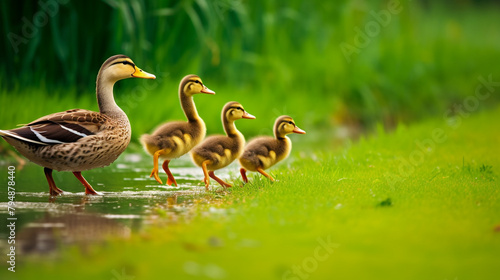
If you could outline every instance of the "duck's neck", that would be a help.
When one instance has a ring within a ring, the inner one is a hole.
[[[200,122],[201,120],[197,112],[197,110],[194,102],[192,96],[188,96],[182,92],[181,91],[179,95],[181,106],[188,121],[191,122]]]
[[[112,81],[105,79],[99,74],[97,81],[96,90],[97,99],[100,113],[107,115],[114,118],[127,118],[126,114],[123,111],[116,103],[114,99],[113,90],[114,85],[115,81]]]
[[[275,137],[277,140],[278,145],[284,150],[286,155],[288,155],[291,149],[292,145],[292,144],[289,138],[286,136],[287,134],[280,133],[278,130],[278,126],[274,128],[274,133]]]
[[[279,127],[277,124],[274,128],[274,134],[275,138],[279,140],[283,140],[287,139],[286,134],[280,133],[279,131]]]
[[[243,136],[237,129],[235,126],[234,121],[230,121],[226,119],[223,119],[223,124],[224,130],[227,136],[232,137],[237,137],[242,138]]]

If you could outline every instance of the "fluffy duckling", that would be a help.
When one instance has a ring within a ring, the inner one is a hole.
[[[150,177],[154,177],[158,183],[163,184],[158,175],[158,162],[159,158],[164,160],[162,166],[168,177],[167,184],[177,186],[177,182],[169,169],[168,165],[171,159],[180,157],[188,152],[205,138],[206,128],[205,124],[198,114],[193,99],[193,95],[202,93],[207,94],[215,94],[215,92],[206,87],[198,76],[194,75],[187,75],[181,81],[179,87],[179,97],[181,106],[188,121],[187,122],[179,121],[165,123],[155,130],[151,135],[143,134],[140,140],[145,150],[153,156],[154,167],[151,173]]]
[[[240,171],[244,182],[247,183],[248,181],[246,174],[246,170],[257,171],[274,182],[274,178],[267,174],[264,170],[287,158],[292,148],[292,144],[290,140],[286,135],[292,133],[305,134],[306,132],[295,125],[294,120],[288,116],[281,116],[276,119],[274,126],[274,138],[269,136],[261,136],[249,142],[239,160],[239,162],[242,167]]]
[[[210,180],[209,176],[215,180],[224,187],[231,187],[231,185],[223,181],[214,174],[214,170],[220,169],[228,165],[236,159],[242,153],[245,142],[244,136],[237,130],[234,124],[234,121],[242,118],[251,119],[255,119],[254,116],[246,112],[241,104],[237,102],[228,102],[223,108],[221,116],[224,129],[226,136],[220,135],[211,136],[207,138],[199,145],[191,151],[191,156],[194,163],[202,168],[204,173],[204,181],[206,189],[208,190]]]
[[[131,134],[131,129],[129,121],[125,113],[116,104],[113,95],[113,85],[120,80],[133,77],[138,78],[155,79],[154,75],[145,72],[137,67],[131,59],[124,55],[115,55],[106,60],[101,67],[97,76],[96,93],[99,108],[99,112],[95,112],[81,109],[74,109],[45,116],[38,119],[22,127],[9,130],[0,130],[0,135],[21,154],[33,162],[44,167],[45,175],[48,182],[50,195],[57,195],[64,192],[56,186],[52,176],[52,171],[71,171],[84,186],[86,194],[97,194],[90,184],[81,175],[82,171],[109,165],[123,152],[130,142]]]

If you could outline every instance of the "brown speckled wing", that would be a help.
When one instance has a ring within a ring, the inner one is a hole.
[[[28,126],[37,124],[49,121],[56,123],[72,123],[77,124],[84,127],[92,132],[97,132],[102,124],[104,124],[110,118],[105,115],[100,113],[87,110],[79,109],[66,110],[68,111],[56,113],[42,117],[28,124]]]
[[[75,109],[53,114],[38,119],[23,127],[10,130],[8,135],[22,141],[40,145],[51,145],[75,142],[84,137],[95,134],[99,130],[101,125],[106,121],[108,117],[99,113],[80,109]]]

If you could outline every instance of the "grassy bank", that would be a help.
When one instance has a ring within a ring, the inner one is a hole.
[[[296,146],[294,155],[287,163],[272,171],[279,181],[272,184],[256,176],[243,188],[235,187],[215,205],[198,206],[194,219],[172,223],[165,219],[156,221],[163,226],[154,226],[124,242],[118,241],[91,248],[82,253],[76,248],[66,251],[53,261],[33,260],[21,262],[15,275],[1,271],[2,279],[51,279],[55,272],[60,278],[83,279],[111,279],[117,275],[127,275],[136,279],[157,279],[161,277],[172,279],[458,279],[494,279],[498,273],[496,265],[500,256],[500,193],[498,182],[500,149],[497,144],[500,140],[497,125],[492,120],[500,118],[500,109],[452,120],[437,119],[406,128],[401,126],[392,134],[380,133],[345,150],[333,153]]]

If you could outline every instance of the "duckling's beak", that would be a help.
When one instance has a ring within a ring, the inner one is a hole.
[[[242,118],[249,119],[255,119],[256,117],[252,115],[245,111],[242,117]]]
[[[205,86],[204,87],[201,91],[201,93],[203,93],[215,95],[215,92],[211,90]]]
[[[156,79],[156,76],[152,74],[146,72],[136,66],[135,67],[135,71],[132,75],[132,77],[148,79]]]
[[[299,126],[295,126],[294,131],[293,129],[293,133],[302,134],[306,134],[306,132],[298,127]]]

